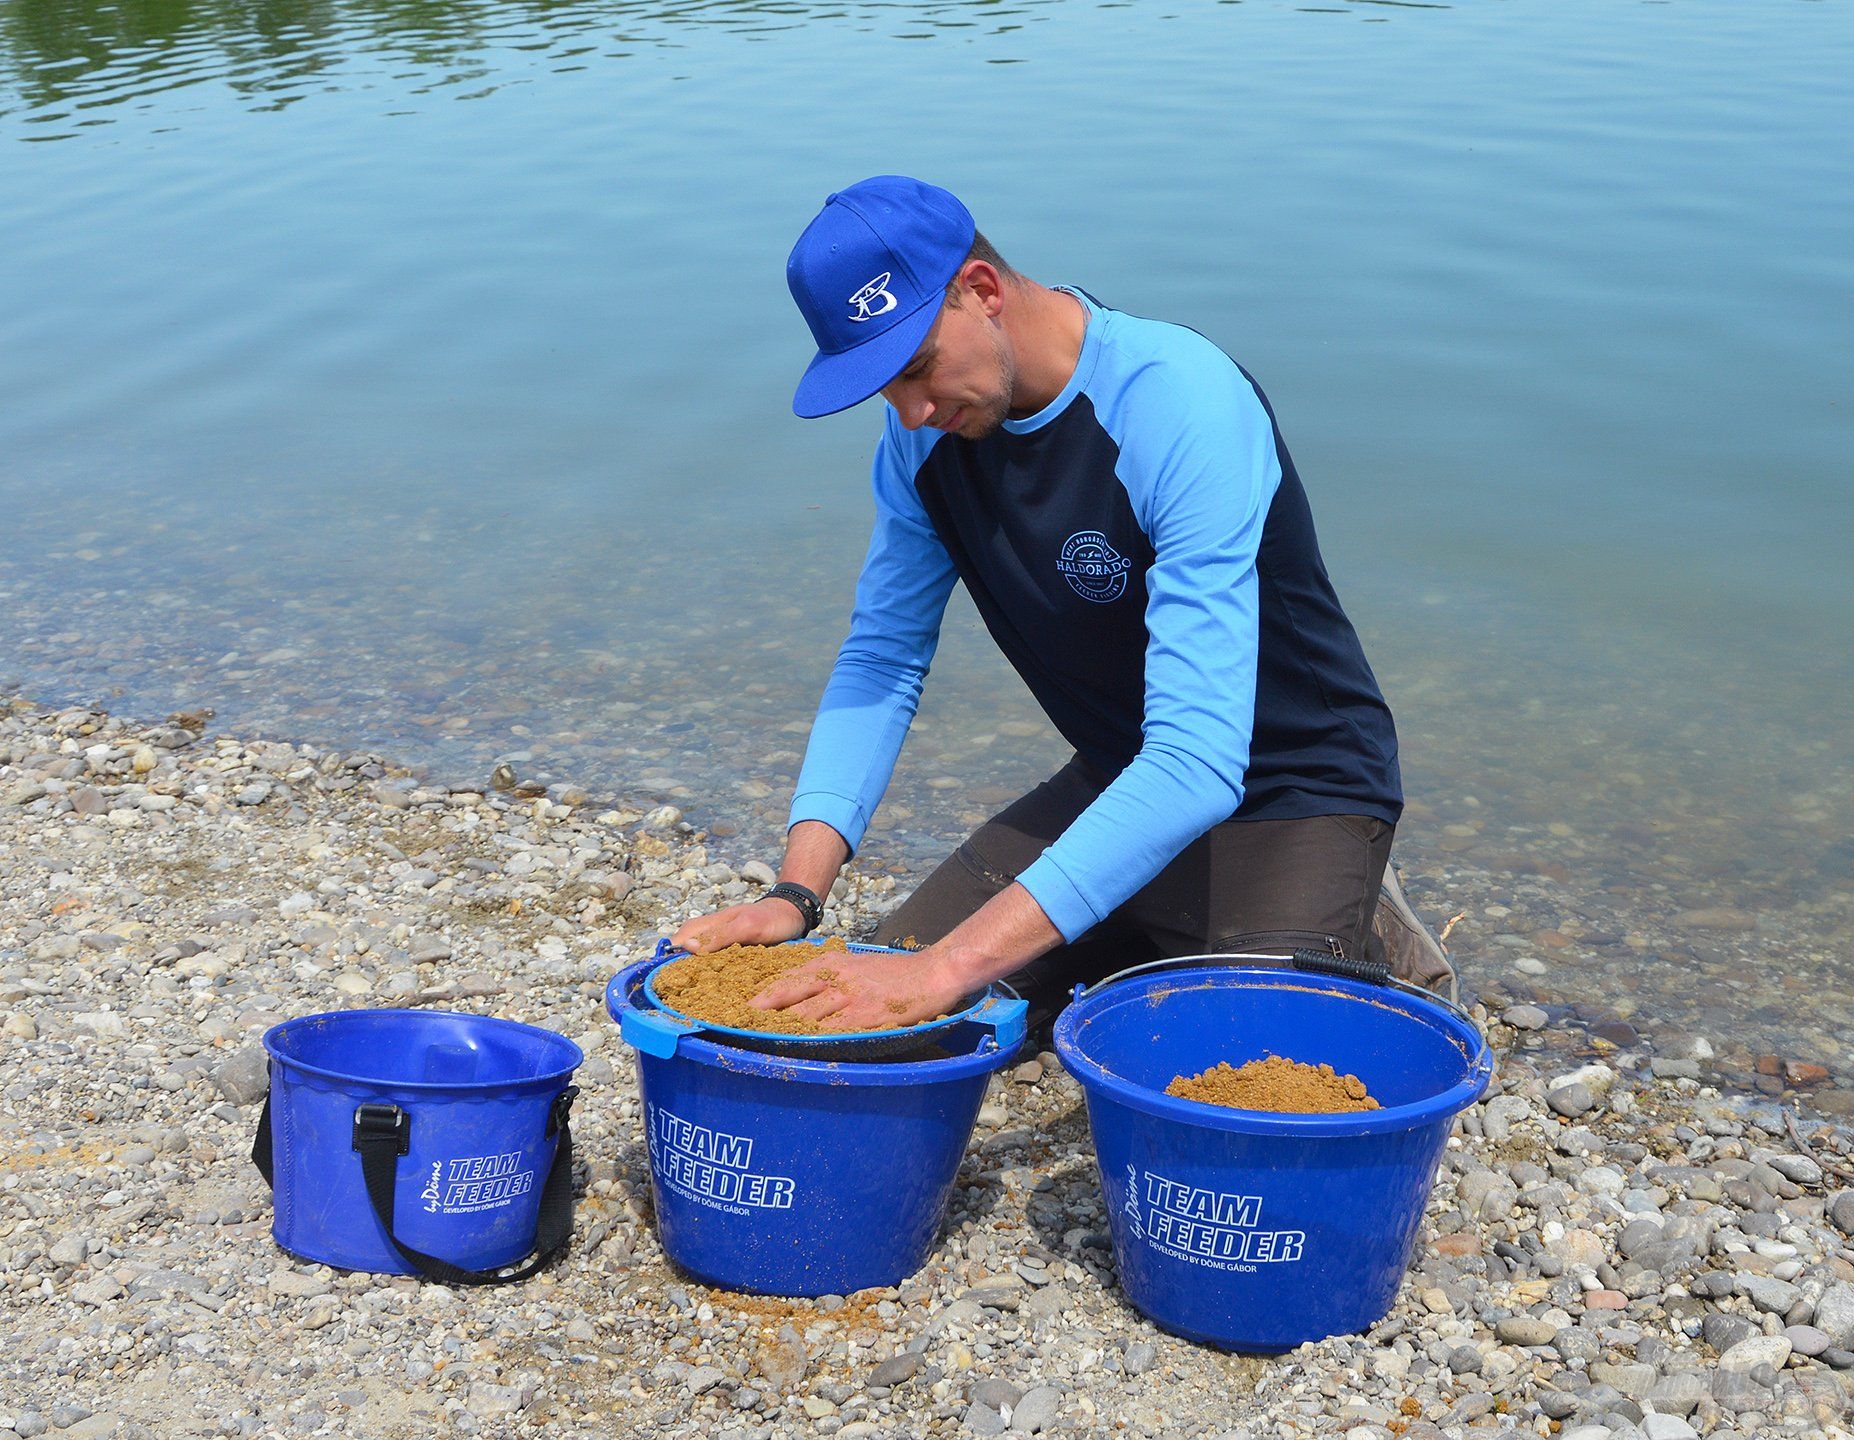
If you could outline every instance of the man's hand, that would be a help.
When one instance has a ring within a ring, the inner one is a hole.
[[[736,944],[781,944],[804,936],[804,918],[797,906],[783,899],[764,898],[686,921],[671,938],[672,945],[691,953],[707,953]],[[825,898],[851,851],[837,831],[820,821],[801,821],[788,832],[786,858],[779,878],[801,884]]]
[[[778,1010],[820,1022],[825,1030],[868,1031],[904,1028],[946,1014],[986,982],[974,979],[936,946],[920,952],[896,955],[829,952],[783,975],[754,997],[750,1005],[761,1010]]]
[[[804,932],[804,919],[795,905],[783,899],[763,898],[757,901],[688,920],[671,937],[672,945],[693,954],[707,953],[737,944],[756,945],[778,944],[800,938]]]
[[[822,1022],[826,1029],[859,1031],[903,1028],[950,1012],[958,1002],[1060,943],[1063,937],[1023,886],[1012,883],[937,943],[921,951],[894,955],[873,954],[821,955],[770,984],[750,1001],[755,1008],[784,1011]]]

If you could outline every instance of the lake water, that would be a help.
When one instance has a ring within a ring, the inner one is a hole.
[[[1435,918],[1465,911],[1452,939],[1478,981],[1713,1038],[1729,1080],[1765,1049],[1854,1072],[1854,759],[1854,564],[1854,31],[1844,4],[1514,0],[1463,7],[1402,3],[433,3],[8,0],[0,26],[0,677],[45,700],[96,699],[145,715],[208,703],[228,729],[370,746],[465,780],[512,754],[519,769],[631,800],[676,802],[735,858],[772,857],[806,728],[842,628],[868,522],[873,410],[800,423],[788,403],[810,343],[783,284],[783,257],[826,193],[871,172],[912,172],[954,188],[1021,269],[1211,335],[1266,386],[1311,493],[1329,562],[1398,717],[1412,807],[1397,844],[1413,896]],[[969,826],[1056,766],[1064,752],[958,600],[918,725],[866,859],[918,876]],[[1815,1097],[1846,1114],[1854,1088]]]

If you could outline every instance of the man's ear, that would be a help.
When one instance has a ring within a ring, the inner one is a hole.
[[[1003,307],[1005,285],[999,273],[989,262],[974,259],[967,262],[960,271],[959,278],[962,292],[970,292],[986,318],[996,318]]]

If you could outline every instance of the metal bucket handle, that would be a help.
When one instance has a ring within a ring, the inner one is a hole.
[[[1231,952],[1162,958],[1128,967],[1084,988],[1078,984],[1072,993],[1072,1000],[1082,999],[1121,979],[1141,973],[1206,964],[1228,965],[1246,960],[1276,961],[1298,971],[1334,975],[1405,992],[1447,1010],[1480,1034],[1480,1026],[1458,1003],[1391,974],[1389,965],[1381,961],[1370,961],[1304,948],[1286,954],[1259,952]]]

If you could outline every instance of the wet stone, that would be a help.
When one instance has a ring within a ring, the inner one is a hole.
[[[1574,1081],[1553,1089],[1546,1097],[1547,1106],[1556,1114],[1569,1118],[1574,1118],[1585,1114],[1595,1107],[1597,1100],[1589,1088],[1581,1082]]]

